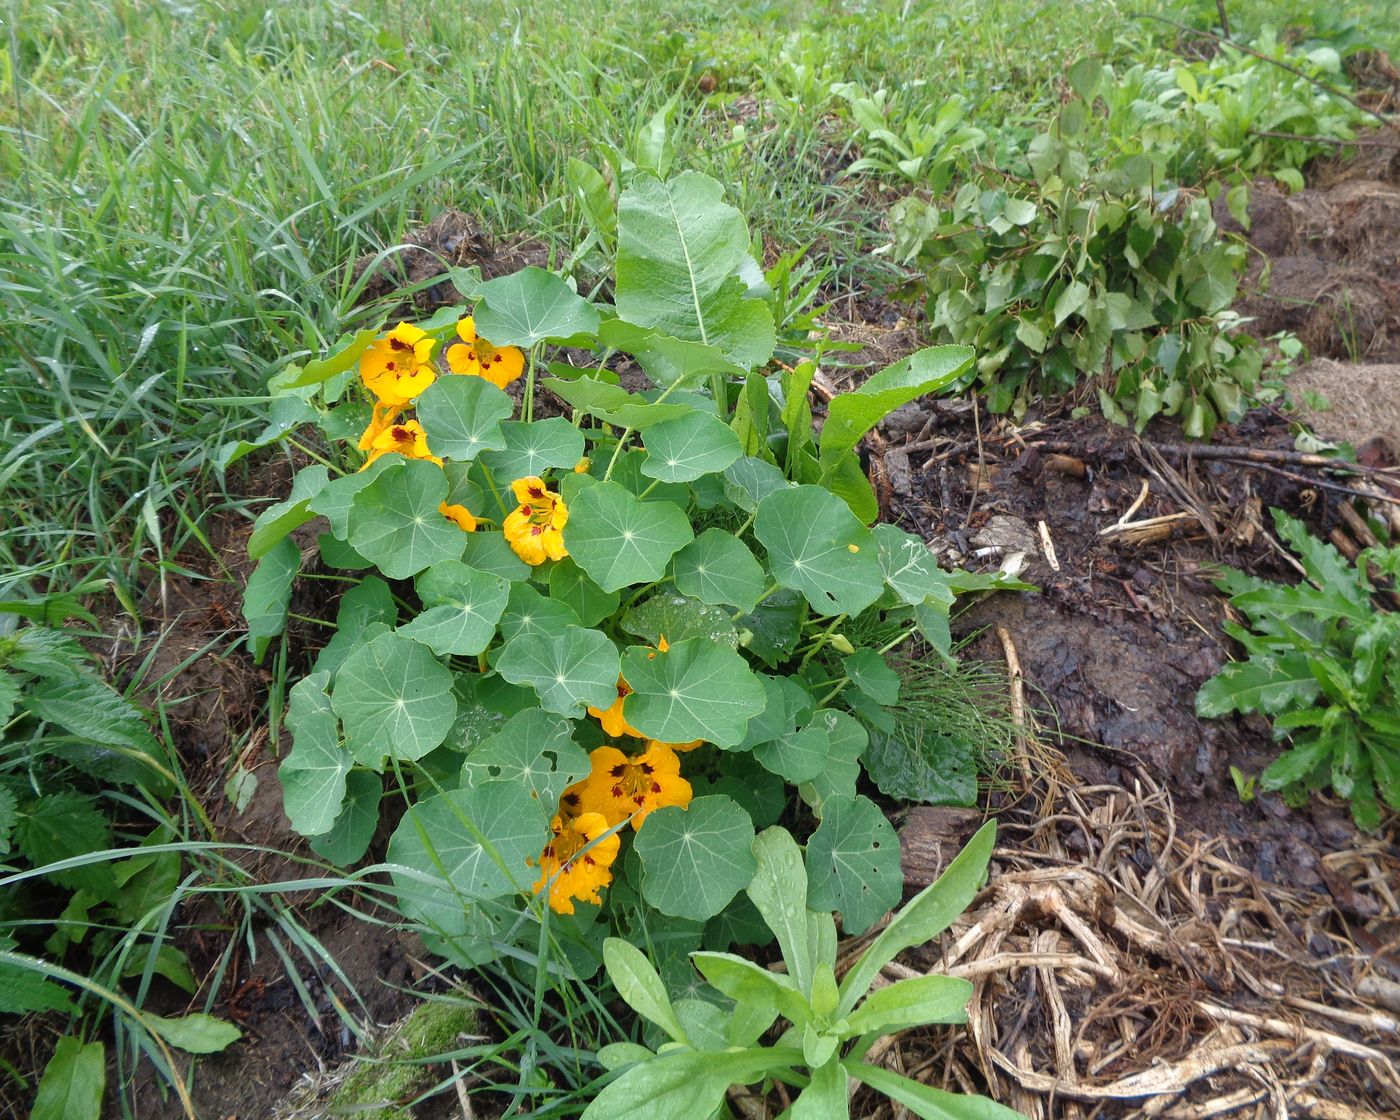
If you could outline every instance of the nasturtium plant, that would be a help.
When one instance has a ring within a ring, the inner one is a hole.
[[[971,368],[972,351],[956,346],[917,352],[834,402],[819,441],[806,395],[816,367],[772,365],[774,320],[744,222],[713,181],[689,172],[666,182],[638,170],[619,196],[614,307],[583,296],[567,279],[538,268],[468,287],[469,306],[346,340],[344,350],[279,381],[309,404],[335,454],[298,475],[291,496],[259,517],[255,535],[260,564],[249,591],[260,646],[278,639],[292,577],[317,560],[287,535],[314,517],[320,564],[347,581],[331,637],[292,692],[282,784],[290,818],[322,858],[349,865],[365,856],[389,782],[402,809],[386,855],[402,909],[441,953],[470,964],[558,938],[550,967],[594,973],[609,932],[666,948],[671,976],[704,938],[765,934],[754,910],[755,833],[783,816],[806,841],[800,903],[839,912],[848,933],[868,929],[899,897],[898,847],[862,773],[872,729],[900,689],[883,653],[946,622],[960,576],[942,571],[919,539],[873,521],[873,496],[855,455],[858,443],[889,409],[945,386]],[[633,358],[649,383],[622,388],[608,364],[617,353]],[[356,405],[361,432],[347,425],[346,404]]]

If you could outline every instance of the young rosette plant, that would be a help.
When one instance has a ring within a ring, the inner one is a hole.
[[[709,982],[733,1002],[729,1009],[698,999],[670,1000],[662,979],[639,950],[625,941],[610,938],[605,945],[606,970],[622,998],[669,1039],[655,1052],[632,1042],[604,1046],[599,1058],[618,1074],[583,1112],[584,1120],[651,1120],[654,1116],[703,1118],[716,1116],[731,1085],[780,1082],[800,1090],[796,1100],[778,1120],[839,1120],[850,1116],[849,1103],[855,1083],[863,1083],[925,1120],[1019,1120],[1021,1115],[983,1097],[958,1095],[920,1083],[863,1060],[878,1037],[923,1025],[964,1023],[973,985],[959,978],[931,974],[875,987],[880,971],[903,949],[933,940],[966,908],[982,884],[995,839],[995,823],[988,821],[938,879],[897,913],[838,983],[836,929],[830,914],[801,905],[810,888],[801,850],[787,831],[774,826],[753,841],[755,872],[745,893],[782,950],[786,973],[770,971],[741,956],[720,952],[693,952],[692,961]],[[770,1046],[760,1041],[780,1019],[787,1027]]]
[[[1377,796],[1393,810],[1400,810],[1400,613],[1380,600],[1372,575],[1393,585],[1400,579],[1400,547],[1365,549],[1352,564],[1330,544],[1312,537],[1301,522],[1274,509],[1276,531],[1298,557],[1306,578],[1296,586],[1281,585],[1228,568],[1215,583],[1249,624],[1224,623],[1225,631],[1243,646],[1247,658],[1229,664],[1198,691],[1196,709],[1203,718],[1257,712],[1271,718],[1275,737],[1290,740],[1289,748],[1264,771],[1259,784],[1265,790],[1283,790],[1290,802],[1305,803],[1311,791],[1328,786],[1351,802],[1354,820],[1365,829],[1378,828],[1381,811]]]
[[[472,306],[348,337],[330,357],[278,375],[271,440],[311,418],[336,452],[298,472],[290,495],[258,516],[248,547],[259,563],[246,592],[250,644],[261,655],[283,630],[290,586],[306,556],[288,533],[318,517],[320,564],[347,574],[332,637],[290,694],[291,751],[280,768],[287,813],[318,854],[343,866],[363,858],[376,828],[387,776],[407,803],[387,853],[401,909],[443,954],[474,963],[526,941],[536,950],[544,921],[575,969],[596,969],[609,927],[652,947],[673,979],[684,975],[689,950],[766,937],[743,893],[754,877],[753,836],[792,808],[806,837],[807,903],[840,912],[847,932],[866,930],[901,897],[896,837],[878,806],[857,791],[868,728],[898,696],[900,680],[883,655],[915,632],[946,653],[948,609],[957,591],[986,581],[940,570],[922,540],[888,524],[869,529],[879,510],[856,454],[859,441],[887,412],[964,374],[973,353],[957,346],[919,351],[832,402],[818,439],[806,398],[814,366],[767,370],[774,346],[773,318],[744,223],[713,180],[689,172],[669,181],[638,174],[619,197],[613,306],[590,303],[559,276],[534,268],[486,282],[454,275]],[[651,387],[625,390],[608,366],[619,355],[641,368]],[[878,635],[872,649],[848,635]]]

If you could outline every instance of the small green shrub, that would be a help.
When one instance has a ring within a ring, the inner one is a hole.
[[[1259,785],[1264,790],[1284,790],[1289,800],[1302,803],[1312,790],[1328,787],[1351,801],[1353,817],[1362,828],[1376,828],[1381,816],[1377,796],[1392,809],[1400,810],[1400,613],[1381,603],[1372,574],[1393,589],[1400,575],[1400,547],[1368,549],[1352,565],[1331,545],[1313,538],[1300,522],[1275,509],[1274,518],[1278,533],[1300,560],[1307,578],[1296,586],[1271,583],[1228,568],[1217,583],[1248,624],[1225,623],[1225,630],[1243,646],[1247,658],[1230,664],[1201,688],[1196,700],[1197,714],[1208,718],[1257,712],[1270,718],[1276,737],[1289,740],[1289,748],[1263,772]]]

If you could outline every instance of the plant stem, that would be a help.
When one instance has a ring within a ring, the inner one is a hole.
[[[731,619],[737,620],[747,614],[751,614],[763,602],[774,594],[780,589],[780,585],[776,582],[765,591],[756,601],[753,607],[748,610],[738,610],[731,615]]]
[[[527,423],[533,420],[534,393],[538,353],[542,343],[537,343],[529,350],[528,369],[523,404],[523,418]]]
[[[824,647],[834,634],[837,627],[848,617],[845,612],[836,617],[822,633],[805,655],[799,665],[799,672],[804,669],[816,654]]]

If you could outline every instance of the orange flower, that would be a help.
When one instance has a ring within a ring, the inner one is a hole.
[[[476,518],[461,504],[449,504],[444,501],[439,505],[439,512],[446,518],[454,523],[465,532],[474,532],[477,526]]]
[[[524,355],[518,348],[511,346],[497,348],[476,335],[473,317],[467,316],[458,321],[457,334],[462,341],[449,346],[446,356],[449,367],[454,374],[480,376],[502,389],[520,377],[524,368]]]
[[[437,377],[430,360],[436,341],[419,328],[401,321],[393,330],[370,345],[360,358],[359,370],[362,382],[382,405],[402,408],[432,384]]]
[[[442,466],[443,460],[431,453],[427,445],[425,432],[417,420],[409,420],[404,423],[389,425],[371,441],[369,456],[361,469],[365,469],[383,455],[392,453],[402,455],[408,458],[430,461]]]
[[[373,406],[371,420],[358,442],[358,448],[362,451],[371,451],[375,441],[394,424],[401,410],[400,406],[376,402]]]
[[[625,735],[642,738],[642,733],[634,729],[626,722],[624,714],[624,700],[633,691],[620,675],[617,684],[617,698],[607,710],[590,706],[587,710],[588,714],[599,720],[602,729],[609,737],[617,738]]]
[[[559,560],[568,555],[563,541],[562,530],[568,519],[567,507],[558,495],[549,491],[541,478],[532,476],[512,482],[513,492],[521,505],[506,517],[503,524],[504,536],[517,556],[532,566],[542,564],[546,559]]]
[[[544,847],[538,862],[541,874],[533,889],[536,895],[547,887],[549,907],[557,913],[574,914],[574,900],[601,903],[600,891],[612,882],[611,866],[617,857],[620,847],[620,836],[616,833],[606,835],[610,826],[601,814],[585,812],[577,816],[559,815],[552,820],[553,839]]]
[[[680,774],[680,760],[669,746],[651,740],[643,754],[629,757],[615,747],[603,746],[590,753],[591,773],[578,790],[580,807],[584,813],[598,813],[612,826],[631,818],[634,829],[640,828],[647,815],[656,809],[673,805],[688,806],[692,796],[691,786]]]

